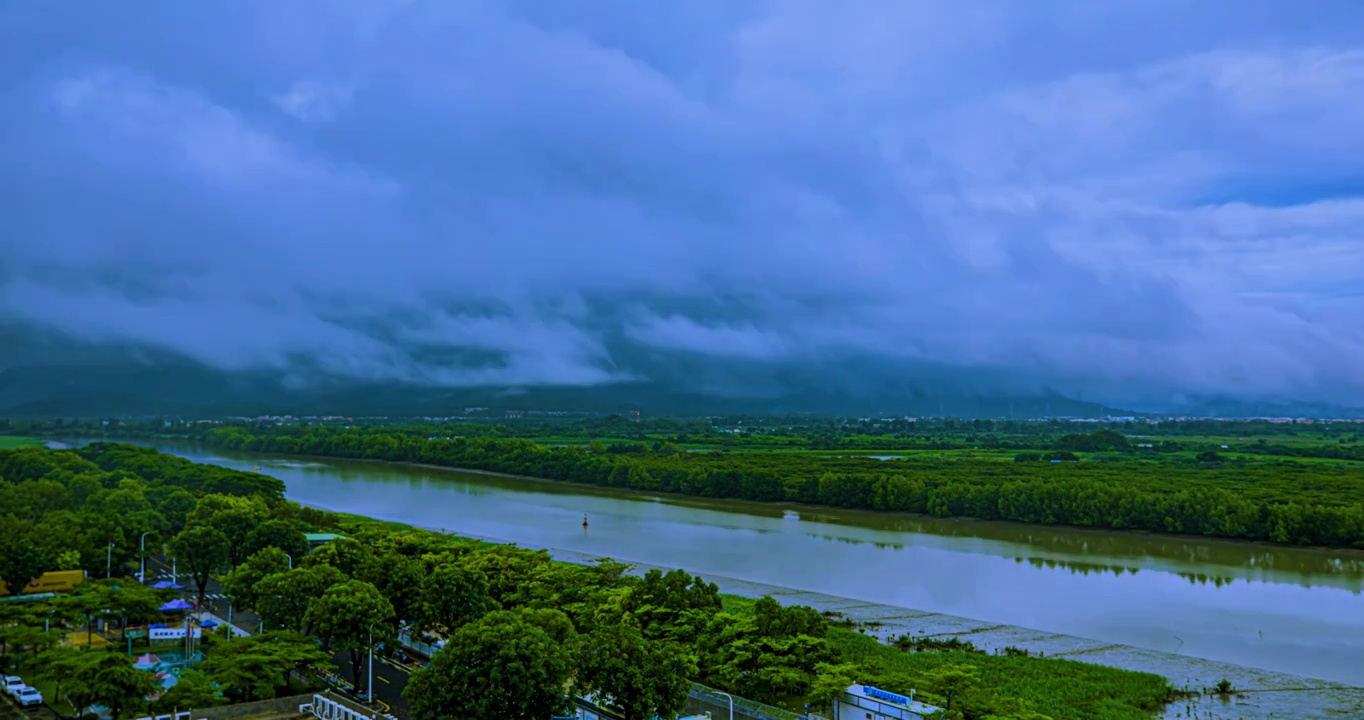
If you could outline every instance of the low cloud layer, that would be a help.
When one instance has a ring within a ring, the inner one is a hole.
[[[167,349],[223,370],[309,367],[333,374],[451,385],[583,385],[689,376],[661,368],[832,368],[859,358],[893,375],[946,364],[1113,399],[1208,394],[1364,401],[1364,31],[1355,2],[1317,2],[1297,17],[1280,2],[973,2],[707,2],[603,6],[587,3],[335,1],[310,3],[146,3],[140,12],[93,2],[78,12],[41,3],[11,7],[0,27],[0,320],[91,342]]]

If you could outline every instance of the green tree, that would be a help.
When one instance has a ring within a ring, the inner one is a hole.
[[[364,570],[370,559],[370,549],[350,537],[329,542],[308,553],[301,564],[305,567],[315,567],[321,565],[328,565],[338,570],[347,577],[359,579],[363,577]]]
[[[311,626],[308,619],[308,610],[315,601],[323,596],[328,589],[345,581],[345,576],[336,568],[326,565],[298,568],[267,576],[256,584],[255,610],[268,626],[284,628],[311,634]]]
[[[588,635],[582,643],[575,686],[580,691],[593,691],[610,698],[611,704],[620,711],[625,720],[648,720],[654,716],[674,717],[685,705],[691,686],[690,678],[696,671],[695,660],[674,643],[648,641],[633,621],[602,625]]]
[[[248,557],[266,548],[277,548],[300,561],[309,551],[309,544],[305,535],[293,522],[273,518],[262,523],[250,532],[245,539],[245,556]]]
[[[859,668],[852,664],[840,664],[818,663],[816,667],[816,677],[810,688],[807,698],[811,706],[817,708],[829,707],[834,702],[842,698],[848,687],[855,683]]]
[[[30,523],[0,516],[0,577],[10,595],[21,595],[30,583],[40,577],[47,569],[47,560],[28,536]]]
[[[68,570],[79,569],[81,563],[79,550],[67,550],[59,553],[54,563],[56,570]]]
[[[170,713],[177,710],[188,709],[200,710],[221,705],[228,701],[223,697],[214,680],[201,670],[193,668],[187,668],[179,673],[176,684],[155,700],[151,706],[154,713]]]
[[[7,651],[11,649],[15,650],[17,655],[16,666],[22,669],[25,655],[31,657],[45,649],[56,644],[58,640],[56,633],[46,632],[39,626],[24,624],[16,624],[0,627],[0,649]],[[0,656],[7,654],[0,651]]]
[[[323,666],[330,663],[330,655],[308,636],[292,631],[268,631],[262,634],[250,636],[218,645],[198,667],[225,692],[242,701],[249,701],[275,697],[279,688],[287,688],[291,671],[311,666]]]
[[[425,632],[434,632],[447,636],[466,623],[496,609],[496,603],[489,594],[488,583],[482,573],[452,562],[448,562],[439,566],[421,581],[418,608],[419,627]]]
[[[78,686],[83,696],[83,706],[102,705],[107,709],[113,720],[117,720],[126,709],[145,707],[145,699],[158,689],[152,673],[135,668],[132,659],[127,655],[95,651],[85,653],[69,683]]]
[[[388,638],[394,615],[391,603],[370,583],[360,580],[351,580],[333,586],[311,605],[307,613],[307,622],[329,647],[346,650],[349,654],[357,691],[361,690],[360,673],[364,652],[371,644]]]
[[[75,688],[71,682],[75,677],[90,651],[61,646],[56,646],[38,655],[36,666],[36,674],[39,679],[54,683],[54,697],[45,699],[54,707],[63,695],[62,690],[65,684],[67,691],[66,695],[79,716],[83,714],[86,704],[78,704],[81,700],[74,691],[82,688]]]
[[[925,674],[925,679],[934,692],[943,697],[945,702],[944,709],[950,711],[954,700],[960,698],[975,688],[979,681],[977,668],[971,665],[952,663],[937,667]]]
[[[221,532],[226,541],[230,566],[235,567],[248,553],[248,536],[266,521],[269,514],[269,507],[258,497],[249,497],[221,494],[209,494],[199,498],[194,510],[187,516],[186,527],[198,526],[209,526]]]
[[[196,508],[197,500],[191,492],[182,488],[167,488],[165,492],[157,494],[154,502],[158,510],[166,520],[168,532],[173,535],[183,531],[186,525],[188,516]]]
[[[267,576],[288,571],[288,559],[283,551],[274,547],[267,547],[252,554],[246,560],[231,571],[222,581],[223,589],[239,607],[254,608],[257,598],[257,586]]]
[[[805,694],[813,680],[819,663],[828,661],[835,653],[824,638],[824,627],[809,625],[807,610],[799,607],[783,608],[768,600],[759,604],[754,616],[736,616],[725,613],[715,615],[698,641],[703,681],[763,702],[775,703],[786,697]]]
[[[413,673],[404,694],[415,717],[423,719],[444,717],[454,720],[480,720],[484,718],[515,720],[541,720],[565,708],[567,701],[565,690],[571,674],[572,660],[571,648],[554,640],[540,625],[528,621],[522,611],[494,611],[463,626],[447,640],[444,649],[433,657],[430,665]]]
[[[113,588],[105,581],[96,581],[88,580],[78,586],[75,592],[60,597],[56,606],[66,613],[84,618],[87,631],[87,645],[92,638],[93,618],[109,609],[113,603]]]
[[[109,593],[106,609],[122,617],[125,627],[128,621],[144,621],[157,617],[161,606],[171,597],[170,593],[134,583],[125,583]]]
[[[390,550],[375,555],[367,566],[365,572],[365,579],[375,585],[394,607],[395,621],[393,632],[396,634],[403,620],[417,621],[421,618],[422,585],[428,574],[421,559],[394,550]]]
[[[225,534],[215,528],[204,525],[192,524],[172,539],[171,546],[176,558],[188,567],[197,588],[198,606],[202,607],[207,584],[212,575],[229,568],[231,561],[230,545]]]

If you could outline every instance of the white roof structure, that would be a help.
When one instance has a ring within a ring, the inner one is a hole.
[[[913,700],[912,695],[906,696],[865,685],[855,684],[847,689],[841,704],[869,712],[872,720],[919,720],[943,709],[941,708]],[[854,720],[863,720],[863,715],[847,715]],[[839,718],[845,717],[843,708],[839,708]]]

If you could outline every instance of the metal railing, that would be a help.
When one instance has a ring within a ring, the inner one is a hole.
[[[805,720],[806,715],[786,710],[737,696],[733,696],[694,682],[689,695],[689,706],[704,711],[709,711],[715,720],[728,717],[732,706],[734,718],[745,718],[749,720]]]
[[[373,720],[376,716],[393,720],[393,715],[385,713],[364,712],[348,707],[341,703],[321,695],[314,695],[309,703],[299,705],[298,710],[300,714],[312,715],[322,720]]]
[[[183,711],[172,714],[158,715],[139,718],[136,720],[189,720],[191,713],[190,711]]]

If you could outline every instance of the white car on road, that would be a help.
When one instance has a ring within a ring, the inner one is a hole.
[[[34,688],[25,685],[16,692],[15,697],[21,706],[28,707],[40,705],[43,703],[43,699],[39,691]]]
[[[3,691],[8,695],[15,696],[19,689],[26,686],[23,680],[17,676],[4,675],[0,680],[3,684]]]

